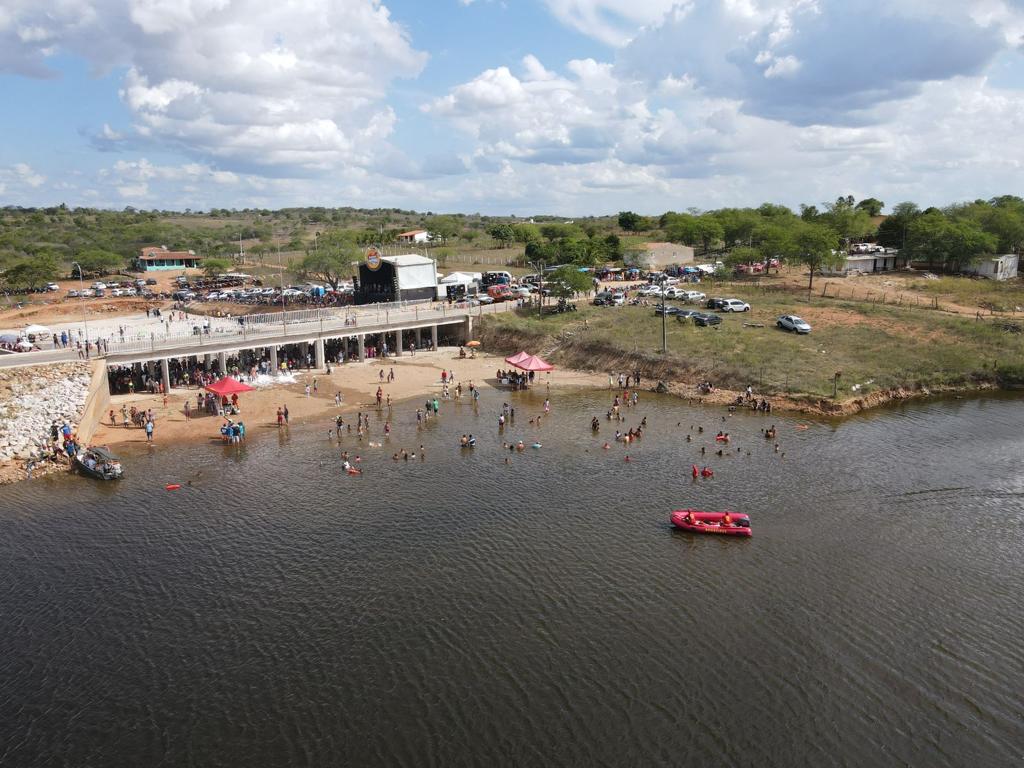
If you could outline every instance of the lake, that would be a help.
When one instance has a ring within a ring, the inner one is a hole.
[[[360,447],[350,434],[341,443],[363,457],[363,476],[347,476],[325,424],[252,430],[245,446],[163,447],[125,457],[126,480],[105,484],[73,476],[50,477],[0,489],[0,766],[134,766],[435,765],[1010,766],[1024,761],[1024,568],[1024,407],[1014,398],[942,400],[887,409],[838,424],[689,407],[677,399],[645,394],[620,425],[605,419],[610,393],[557,393],[541,428],[528,424],[541,410],[544,393],[486,393],[479,404],[443,404],[441,416],[416,431],[415,404],[396,407],[394,433],[383,448]],[[749,512],[755,536],[744,541],[672,531],[669,511],[688,506]],[[645,415],[649,424],[640,443],[601,448],[616,430],[636,426]],[[503,398],[516,408],[516,421],[499,434],[496,421]],[[732,434],[727,456],[717,457],[713,435],[721,428]],[[394,462],[392,452],[422,446],[427,458]],[[500,443],[520,439],[543,447],[510,454]],[[692,464],[711,466],[715,478],[693,482]],[[471,432],[480,440],[475,450],[459,450],[458,435]],[[760,432],[771,423],[779,427],[779,452]],[[593,415],[602,417],[599,436],[589,429]]]

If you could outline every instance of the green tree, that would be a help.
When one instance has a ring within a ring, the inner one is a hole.
[[[563,266],[549,274],[545,282],[550,286],[552,294],[561,298],[572,298],[575,294],[589,291],[592,286],[592,280],[589,273],[579,271],[579,268],[571,266]]]
[[[845,261],[845,256],[838,250],[839,244],[839,238],[835,231],[824,225],[812,223],[803,223],[795,230],[790,258],[809,268],[808,299],[813,288],[813,279],[815,272],[825,266],[837,266]]]
[[[202,271],[206,277],[211,278],[215,277],[230,270],[232,263],[230,259],[213,257],[204,259],[201,264]]]
[[[739,246],[732,249],[723,259],[724,264],[733,269],[740,265],[763,261],[761,251],[757,248],[746,246]]]
[[[977,223],[968,219],[952,220],[939,210],[928,210],[913,220],[908,226],[904,252],[913,261],[925,262],[932,266],[940,266],[952,271],[957,271],[977,261],[983,254],[994,253],[998,244],[998,238],[994,235],[983,231]]]
[[[628,232],[634,232],[639,231],[644,228],[645,221],[643,216],[631,211],[623,211],[618,214],[618,224],[621,229]]]
[[[447,244],[450,240],[458,237],[462,230],[462,224],[452,216],[437,216],[430,220],[428,224],[428,228],[432,236],[440,240],[443,244]]]
[[[500,223],[491,226],[488,230],[488,234],[496,241],[500,243],[500,247],[505,248],[515,241],[516,234],[512,225],[505,223]]]
[[[902,202],[893,207],[893,212],[882,221],[878,229],[877,240],[880,245],[889,248],[904,248],[907,230],[911,222],[922,213],[919,208],[914,202]]]
[[[870,217],[866,212],[854,206],[852,196],[838,198],[834,203],[824,203],[826,209],[816,220],[829,226],[847,246],[852,242],[862,239],[874,230]]]
[[[320,238],[316,249],[307,252],[303,258],[297,263],[296,268],[300,275],[306,278],[312,278],[329,284],[333,290],[337,290],[340,283],[353,272],[353,262],[358,261],[362,254],[360,248],[354,241],[354,234],[350,231],[335,231],[327,233]]]
[[[868,216],[873,217],[879,216],[885,205],[884,202],[872,197],[870,197],[860,201],[856,204],[856,208],[865,212]]]
[[[3,272],[2,278],[4,286],[12,291],[31,290],[40,289],[58,277],[60,269],[57,259],[51,255],[42,255],[17,260]]]
[[[78,262],[84,272],[88,274],[105,275],[118,270],[124,265],[124,258],[115,253],[100,249],[89,249],[78,254],[74,260]]]

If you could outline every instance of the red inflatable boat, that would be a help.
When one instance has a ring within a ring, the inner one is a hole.
[[[688,509],[674,510],[671,514],[671,521],[674,526],[679,529],[697,533],[750,537],[752,532],[748,515],[734,512],[710,512]]]

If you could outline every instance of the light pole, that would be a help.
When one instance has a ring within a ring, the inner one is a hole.
[[[666,284],[667,276],[663,276],[659,281],[661,290],[661,310],[663,328],[662,329],[662,354],[667,353],[667,326],[666,297]]]
[[[83,302],[83,322],[85,333],[85,343],[86,357],[89,357],[89,335],[86,312],[86,307]],[[77,268],[79,272],[80,284],[80,296],[84,296],[84,278],[81,266],[78,262],[72,262],[73,266]]]
[[[543,289],[543,272],[545,264],[544,259],[536,262],[530,262],[531,266],[538,270],[538,276],[539,280],[538,287],[538,316],[542,316],[543,298],[544,298]]]

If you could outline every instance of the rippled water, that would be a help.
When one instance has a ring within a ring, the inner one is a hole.
[[[735,415],[725,425],[740,453],[701,460],[699,450],[721,426],[721,415],[647,395],[626,425],[646,415],[651,427],[640,445],[601,450],[612,424],[593,437],[588,420],[606,409],[606,394],[558,394],[542,429],[526,423],[541,408],[539,395],[508,395],[519,413],[503,439],[541,440],[543,448],[505,456],[495,424],[498,394],[479,405],[449,406],[417,436],[411,408],[398,410],[396,433],[383,449],[364,449],[364,476],[343,476],[322,427],[293,427],[287,437],[256,429],[242,448],[162,449],[127,459],[128,479],[117,485],[60,476],[0,490],[0,766],[528,765],[1009,766],[1024,760],[1024,575],[1020,564],[1024,535],[1024,410],[1019,399],[947,401],[890,410],[834,427],[815,423],[802,432],[790,418]],[[687,505],[749,511],[756,535],[740,542],[672,532],[669,510]],[[391,462],[391,452],[423,443],[427,461]],[[711,464],[717,476],[694,485],[688,472],[692,462]],[[780,427],[780,453],[758,434],[771,421]],[[472,431],[481,441],[473,452],[455,448],[458,434]],[[685,443],[690,425],[704,424],[707,434]],[[169,494],[163,484],[190,480],[192,485]]]

